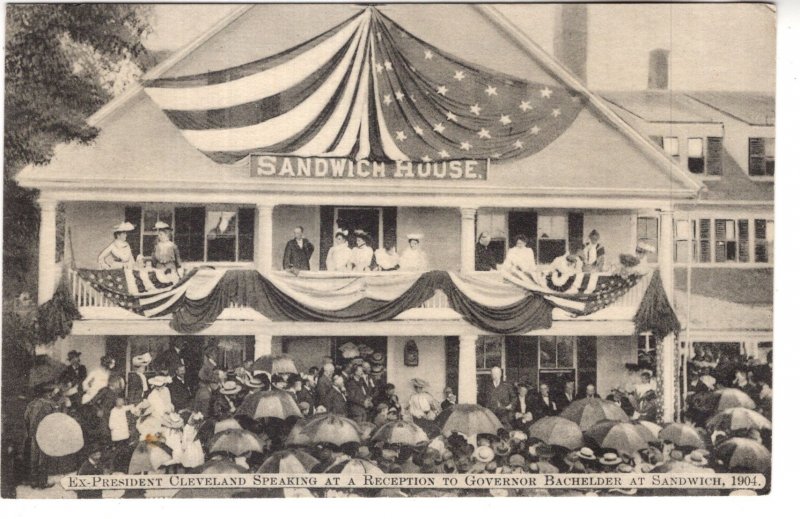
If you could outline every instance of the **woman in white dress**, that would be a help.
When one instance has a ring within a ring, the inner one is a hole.
[[[335,245],[329,249],[326,259],[326,266],[328,271],[336,271],[338,272],[350,270],[352,266],[351,259],[351,250],[347,241],[348,230],[338,229],[335,234]]]
[[[399,256],[393,243],[387,243],[385,248],[381,248],[375,251],[375,258],[379,271],[389,271],[398,270],[399,266]]]
[[[158,375],[148,380],[151,390],[146,399],[150,404],[150,409],[153,417],[163,421],[164,416],[174,411],[174,407],[171,401],[171,396],[168,388],[166,386],[173,381],[169,376]]]
[[[92,370],[83,381],[82,386],[84,393],[81,399],[82,405],[90,402],[98,393],[102,389],[108,386],[109,378],[115,365],[115,359],[109,356],[103,356],[100,361],[101,365],[97,368]]]
[[[421,249],[420,244],[423,234],[407,234],[409,246],[401,255],[399,260],[400,270],[407,271],[414,271],[423,272],[428,270],[428,261],[426,253]]]
[[[200,441],[197,437],[198,431],[203,421],[203,417],[202,413],[196,412],[191,415],[183,429],[182,444],[182,451],[181,464],[187,469],[194,469],[205,463],[205,455]]]
[[[363,231],[355,231],[356,243],[356,247],[351,250],[351,260],[352,269],[356,272],[361,272],[370,271],[374,255],[374,251],[368,243],[370,237]]]
[[[113,233],[114,237],[114,241],[101,252],[98,257],[98,262],[100,270],[117,269],[124,268],[131,269],[135,267],[135,262],[131,248],[127,241],[127,233],[134,230],[134,226],[128,222],[123,222],[115,227]]]
[[[170,412],[164,415],[162,419],[162,432],[166,446],[172,449],[171,459],[163,464],[168,467],[173,466],[177,469],[177,466],[181,464],[183,456],[183,431],[184,421],[178,413]]]
[[[514,247],[509,248],[506,258],[502,266],[504,270],[512,270],[519,269],[528,272],[533,272],[536,268],[536,263],[533,250],[527,246],[528,240],[525,235],[519,235],[514,238]]]

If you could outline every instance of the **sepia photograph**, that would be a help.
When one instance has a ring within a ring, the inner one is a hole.
[[[2,324],[2,498],[9,499],[667,496],[766,496],[772,489],[777,7],[770,3],[383,3],[223,4],[5,3],[5,70]]]

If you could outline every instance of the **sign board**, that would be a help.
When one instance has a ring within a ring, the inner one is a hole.
[[[251,177],[278,179],[341,179],[450,180],[473,181],[488,180],[489,159],[462,159],[433,162],[401,161],[382,162],[367,160],[354,161],[348,158],[283,156],[277,155],[252,154],[250,158]]]

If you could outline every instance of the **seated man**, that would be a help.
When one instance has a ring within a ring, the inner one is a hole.
[[[564,276],[571,276],[583,272],[584,268],[584,264],[580,256],[580,251],[576,246],[572,251],[556,258],[551,262],[550,267],[551,272]]]

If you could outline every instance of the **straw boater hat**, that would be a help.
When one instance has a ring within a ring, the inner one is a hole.
[[[623,460],[614,452],[604,453],[600,460],[600,464],[604,465],[609,466],[619,465]]]
[[[157,221],[154,226],[154,230],[157,231],[167,231],[171,230],[171,226],[168,224],[162,221]]]
[[[152,362],[152,355],[148,352],[143,353],[143,354],[135,356],[131,359],[131,362],[134,367],[141,366],[146,366]]]
[[[429,383],[423,379],[414,377],[416,378],[411,378],[411,385],[416,388],[427,388],[429,385]]]
[[[219,390],[220,394],[227,395],[233,395],[239,393],[241,390],[241,386],[234,381],[230,380],[223,382]]]
[[[702,467],[708,465],[708,461],[701,451],[695,450],[690,453],[689,455],[685,456],[684,461],[688,462],[696,466]]]
[[[171,412],[164,415],[162,419],[162,425],[167,428],[178,429],[182,428],[184,425],[184,421],[179,414],[174,412]]]
[[[584,447],[579,450],[578,455],[577,455],[579,459],[586,461],[594,461],[597,459],[594,453],[590,447]]]
[[[148,379],[148,384],[152,386],[159,387],[164,386],[172,382],[172,378],[168,376],[160,375]]]
[[[637,253],[656,253],[656,248],[652,245],[642,240],[637,243],[636,250]]]
[[[485,446],[481,446],[474,450],[473,457],[477,462],[484,463],[488,463],[494,460],[495,456],[495,452],[491,447]]]
[[[129,232],[134,230],[135,228],[132,223],[126,222],[122,222],[114,227],[113,230],[114,233],[123,232]]]
[[[370,359],[370,363],[371,362],[374,364],[383,364],[385,360],[385,358],[383,354],[379,352],[375,352],[371,355]]]

